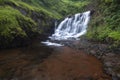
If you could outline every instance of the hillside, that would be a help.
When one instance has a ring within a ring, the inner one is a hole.
[[[106,43],[112,45],[111,47],[119,47],[120,43],[120,22],[119,24],[120,20],[120,14],[119,16],[120,10],[120,4],[119,6],[120,1],[118,0],[95,0],[97,1],[92,0],[90,0],[95,2],[91,2],[87,7],[88,8],[93,8],[91,9],[95,10],[95,14],[93,16],[91,20],[90,25],[88,29],[87,37],[93,41],[96,41],[102,43]]]
[[[19,45],[27,40],[29,40],[34,37],[40,34],[44,33],[49,29],[54,26],[54,22],[56,19],[60,19],[68,15],[74,14],[80,12],[82,12],[88,10],[94,10],[95,12],[95,13],[92,17],[91,22],[90,22],[87,35],[86,35],[88,39],[99,42],[104,43],[112,44],[113,47],[119,46],[120,44],[120,23],[119,25],[120,18],[119,14],[120,10],[119,1],[117,0],[74,0],[49,0],[51,1],[45,0],[0,0],[0,47],[3,48],[7,46],[16,46],[16,44]],[[10,45],[10,44],[14,44],[15,45]]]
[[[50,29],[50,27],[54,26],[54,20],[57,19],[63,18],[63,16],[68,16],[66,15],[77,13],[75,12],[80,12],[84,6],[88,4],[89,3],[85,1],[81,1],[63,0],[49,0],[51,1],[45,0],[10,0],[0,0],[0,48],[2,48],[14,46],[18,46],[27,42],[24,41],[27,41],[36,36],[40,34],[42,34],[49,29]]]

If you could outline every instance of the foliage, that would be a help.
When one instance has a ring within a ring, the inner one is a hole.
[[[21,18],[22,20],[21,24],[23,24],[27,26],[28,29],[29,27],[31,31],[32,30],[35,31],[35,29],[36,23],[30,18],[23,15],[17,10],[16,10],[9,6],[3,6],[5,7],[1,7],[0,10],[0,45],[4,45],[2,46],[7,45],[5,46],[9,45],[10,41],[11,43],[12,41],[13,40],[17,37],[23,38],[27,38],[28,37],[27,33],[28,34],[25,30],[24,28],[23,30],[23,26],[18,25],[21,23],[16,19]],[[35,27],[33,28],[30,27]],[[25,23],[26,21],[26,25]]]
[[[113,31],[107,36],[114,39],[115,40],[120,41],[120,31]]]
[[[95,8],[96,12],[94,15],[90,24],[91,27],[90,27],[87,35],[88,37],[89,38],[97,41],[109,43],[113,43],[114,46],[114,44],[117,45],[120,44],[120,22],[119,24],[120,20],[120,14],[119,16],[120,10],[120,5],[118,3],[120,2],[117,0],[101,0],[99,5],[97,5],[96,10]],[[117,44],[116,43],[117,41]]]
[[[21,34],[22,29],[20,27],[16,19],[16,16],[21,17],[23,18],[22,14],[18,11],[13,9],[14,8],[12,8],[8,6],[4,7],[3,6],[0,10],[0,32],[1,36],[6,36],[6,37],[13,34],[14,33],[18,33],[15,35],[20,34]],[[10,30],[14,29],[16,28],[16,32]],[[24,18],[25,18],[25,17],[24,16]]]
[[[77,12],[80,12],[84,6],[88,4],[87,0],[83,1],[83,0],[49,0],[50,1],[46,0],[0,0],[0,47],[2,46],[6,47],[12,43],[16,38],[24,39],[29,38],[31,38],[31,36],[37,33],[41,34],[41,32],[44,32],[43,27],[51,26],[50,21],[54,19],[59,19],[70,14],[73,14]]]

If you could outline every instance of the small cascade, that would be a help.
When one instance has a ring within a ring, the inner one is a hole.
[[[84,35],[87,31],[87,26],[90,19],[90,17],[91,11],[89,11],[82,13],[78,13],[73,16],[65,18],[57,27],[56,25],[58,24],[55,23],[55,30],[54,34],[51,35],[53,36],[48,37],[52,40],[64,40],[77,39],[75,40],[79,39],[80,36]],[[48,43],[47,41],[46,45]]]
[[[55,33],[51,36],[50,37],[51,39],[56,40],[66,40],[71,38],[75,38],[76,39],[81,36],[85,34],[87,30],[86,30],[88,22],[89,22],[90,18],[90,11],[87,11],[87,12],[75,14],[74,16],[65,18],[58,26],[59,27],[55,28]]]

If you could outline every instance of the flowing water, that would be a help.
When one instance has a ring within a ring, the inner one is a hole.
[[[70,44],[74,44],[75,42],[76,46],[80,42],[76,43],[77,42],[76,39],[78,40],[80,36],[86,33],[87,24],[88,24],[90,17],[90,11],[88,11],[88,12],[76,14],[75,16],[68,17],[63,20],[55,30],[55,33],[49,38],[51,39],[46,42],[42,42],[43,43],[42,45],[39,41],[34,41],[30,46],[21,48],[14,49],[2,50],[0,52],[0,80],[111,80],[111,78],[107,75],[104,73],[101,62],[94,57],[85,53],[81,50],[77,50],[73,48],[69,47],[64,44],[59,44],[63,41],[60,40],[65,40],[65,44],[67,41],[68,40],[75,40]],[[50,46],[46,46],[44,45],[45,44],[48,45]]]
[[[59,41],[64,40],[74,40],[72,39],[76,40],[79,39],[80,36],[84,35],[87,31],[87,26],[90,19],[90,15],[91,11],[86,11],[88,12],[80,13],[76,14],[72,16],[70,16],[64,19],[58,26],[59,27],[55,27],[55,33],[51,35],[53,36],[48,37],[50,38],[50,40],[54,41],[55,40]],[[54,43],[48,40],[45,42],[41,42],[47,45],[51,45],[62,46],[64,46],[57,43]]]
[[[87,24],[88,24],[90,17],[90,11],[87,11],[87,12],[75,14],[74,16],[68,17],[63,20],[55,30],[55,33],[50,37],[51,39],[60,40],[68,40],[70,38],[77,38],[86,33]]]

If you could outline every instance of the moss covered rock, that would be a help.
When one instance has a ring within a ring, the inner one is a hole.
[[[12,47],[24,45],[25,44],[30,40],[36,36],[45,33],[52,27],[54,26],[54,20],[59,19],[67,15],[82,11],[82,7],[86,6],[88,4],[88,0],[83,1],[79,0],[75,1],[71,0],[36,0],[0,0],[0,48]]]

